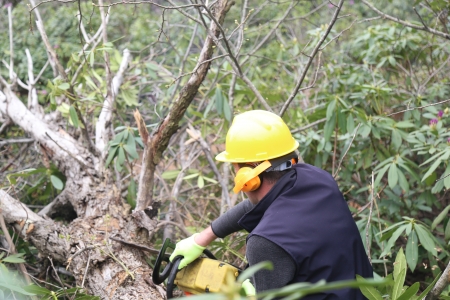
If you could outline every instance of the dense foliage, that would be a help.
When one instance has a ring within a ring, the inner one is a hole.
[[[422,283],[415,291],[423,291],[445,267],[449,260],[450,222],[448,216],[450,205],[447,191],[450,187],[450,124],[449,51],[448,42],[441,37],[382,19],[372,19],[377,15],[361,2],[345,1],[340,17],[314,60],[303,85],[312,87],[297,94],[283,117],[300,143],[299,152],[304,162],[318,166],[333,174],[353,213],[376,272],[381,278],[394,271],[395,254],[404,252],[407,266],[405,286]],[[133,118],[133,110],[139,109],[150,132],[169,111],[175,95],[193,70],[206,32],[204,28],[175,10],[165,10],[149,4],[111,6],[109,13],[108,43],[81,51],[76,4],[47,3],[40,6],[51,41],[68,70],[69,77],[80,98],[73,99],[80,106],[88,125],[96,122],[106,89],[103,53],[110,53],[112,71],[118,71],[124,49],[130,49],[133,59],[115,106],[114,137],[111,142],[106,164],[114,169],[125,200],[134,207],[143,145]],[[251,109],[265,109],[246,81],[234,74],[231,64],[219,51],[200,90],[186,114],[178,134],[174,136],[157,171],[154,192],[156,199],[161,202],[160,220],[167,225],[154,238],[155,249],[164,237],[179,238],[184,234],[202,229],[243,195],[232,196],[228,204],[218,182],[225,179],[231,187],[232,177],[230,166],[215,163],[224,177],[219,178],[198,141],[200,136],[209,146],[213,155],[223,149],[226,131],[234,113]],[[240,1],[229,11],[224,28],[243,72],[275,112],[279,112],[297,83],[311,52],[325,31],[335,8],[329,2],[311,1],[293,2],[294,8],[284,17],[292,2],[254,1],[243,16]],[[27,205],[38,207],[46,205],[63,189],[65,178],[52,164],[36,158],[38,150],[28,145],[0,143],[1,184],[5,189],[13,185],[16,195]],[[15,73],[25,82],[27,77],[26,47],[31,50],[36,70],[41,70],[47,59],[45,49],[34,29],[30,31],[28,8],[23,1],[13,8]],[[48,111],[58,111],[67,120],[65,130],[78,136],[80,125],[72,104],[56,101],[59,95],[69,95],[68,86],[47,67],[38,84],[39,103]],[[449,4],[443,1],[417,1],[417,15],[411,4],[401,1],[380,1],[375,4],[385,12],[417,24],[431,23],[447,31],[447,15],[442,26],[433,15],[443,13]],[[212,244],[217,256],[243,266],[245,234],[239,233]],[[101,22],[97,8],[83,1],[81,9],[87,32],[92,36]],[[7,62],[10,58],[8,30],[1,30],[0,35],[0,56]],[[5,140],[23,136],[22,129],[12,126],[0,132],[0,138]],[[32,246],[22,243],[20,249],[34,265],[44,264],[35,260]],[[259,44],[279,21],[279,26],[259,48]],[[0,27],[7,28],[7,17],[1,17]],[[0,75],[8,77],[8,69],[1,68]],[[5,8],[1,16],[8,16]]]

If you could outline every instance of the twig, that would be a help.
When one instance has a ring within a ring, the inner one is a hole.
[[[34,139],[30,138],[24,138],[22,139],[12,139],[0,141],[0,147],[6,145],[10,144],[23,143],[29,143],[34,142]]]
[[[329,24],[327,29],[311,53],[307,63],[304,70],[301,75],[300,78],[291,94],[284,104],[279,114],[281,118],[283,116],[290,104],[293,100],[299,91],[300,87],[302,84],[311,65],[314,58],[319,51],[321,46],[329,34],[336,21],[342,7],[344,0],[340,0],[335,11],[333,16]]]
[[[13,71],[14,57],[13,37],[13,31],[12,12],[12,4],[10,4],[7,9],[8,11],[9,34],[10,48],[10,67],[9,72],[10,80],[14,83],[16,77]]]
[[[359,123],[356,129],[355,130],[354,134],[350,143],[344,154],[341,159],[336,170],[336,171],[333,176],[335,178],[340,169],[341,165],[343,161],[343,160],[347,154],[352,145],[353,142],[357,134],[358,130],[362,123]]]
[[[419,18],[421,22],[426,29],[428,29],[428,27],[425,23],[424,21],[416,9],[416,7],[413,7],[413,9]]]
[[[299,128],[291,130],[291,132],[292,134],[300,132],[312,127],[321,123],[325,122],[327,119],[328,118],[323,118],[309,124]]]
[[[450,99],[449,99],[435,103],[429,104],[423,106],[410,108],[400,111],[396,112],[386,115],[386,117],[387,117],[398,114],[409,111],[413,110],[420,109],[431,106],[433,106],[441,104],[448,102],[450,102]]]
[[[450,40],[450,34],[445,33],[425,26],[419,26],[389,15],[384,13],[378,9],[366,0],[361,1],[365,4],[372,10],[378,14],[385,19],[387,19],[403,25],[411,28],[424,31]]]
[[[189,129],[186,130],[191,137],[197,141],[200,145],[210,165],[224,192],[223,194],[225,197],[226,202],[228,206],[228,208],[231,208],[231,203],[228,191],[228,187],[226,182],[223,179],[211,155],[210,147],[207,142],[203,139],[199,131],[197,130],[189,123],[189,125],[188,123]]]
[[[64,289],[64,285],[61,280],[56,269],[55,268],[51,257],[47,256],[49,257],[47,257],[51,264],[53,270],[55,274],[56,278],[60,284],[63,289]]]
[[[371,221],[372,213],[373,209],[374,197],[374,174],[372,171],[372,179],[371,192],[371,196],[370,209],[367,223],[366,228],[366,241],[367,253],[369,261],[372,265],[371,258],[370,248],[369,237],[369,228]]]
[[[114,241],[119,242],[128,246],[142,250],[148,252],[152,254],[158,254],[159,252],[159,250],[142,245],[137,244],[125,241],[126,240],[119,239],[113,236],[111,236],[108,238]]]
[[[84,252],[84,251],[91,250],[95,249],[102,246],[101,244],[94,244],[96,245],[87,246],[81,249],[80,249],[72,255],[67,259],[67,265],[66,269],[68,269],[73,259],[74,258]]]
[[[84,288],[84,284],[86,277],[89,267],[91,255],[89,251],[88,258],[88,259],[85,271],[83,277],[83,279],[81,284],[81,288]]]

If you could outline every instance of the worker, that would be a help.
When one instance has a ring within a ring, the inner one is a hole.
[[[246,256],[249,266],[265,261],[270,261],[273,265],[273,270],[264,269],[256,272],[252,278],[253,286],[247,281],[242,285],[249,294],[254,286],[257,292],[281,288],[291,283],[306,282],[314,283],[324,279],[328,282],[355,279],[357,274],[366,278],[373,277],[373,270],[366,254],[360,234],[344,199],[333,177],[326,171],[305,163],[299,163],[295,152],[299,145],[282,119],[274,113],[260,110],[253,110],[236,115],[226,137],[225,151],[218,154],[215,160],[232,163],[236,172],[234,193],[243,191],[248,198],[238,204],[214,221],[204,230],[178,242],[170,260],[179,255],[185,256],[178,267],[181,269],[201,255],[206,246],[214,240],[243,229],[249,232],[246,243]],[[359,290],[349,288],[309,295],[302,299],[314,300],[325,299],[359,300],[366,299]]]

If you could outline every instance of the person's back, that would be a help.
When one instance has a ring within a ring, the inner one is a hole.
[[[249,239],[256,235],[267,239],[278,245],[288,253],[296,264],[296,271],[293,282],[309,282],[314,283],[324,279],[328,282],[355,279],[356,274],[366,277],[372,277],[372,269],[365,252],[360,235],[346,203],[334,180],[329,173],[308,164],[298,164],[293,167],[295,171],[286,174],[258,204],[240,220],[239,224],[249,232]],[[320,295],[312,295],[303,299],[365,299],[358,289],[347,289],[335,291]],[[274,272],[283,272],[283,270],[274,270]]]

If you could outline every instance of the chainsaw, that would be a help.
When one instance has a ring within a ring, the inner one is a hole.
[[[209,250],[205,249],[203,253],[206,257],[202,257],[198,258],[182,269],[178,270],[179,263],[184,258],[181,256],[176,256],[171,263],[169,260],[169,254],[165,254],[167,249],[175,250],[175,245],[170,239],[166,239],[157,257],[152,275],[153,283],[160,284],[167,279],[166,289],[167,299],[173,298],[173,291],[176,286],[187,295],[193,295],[205,293],[216,293],[220,291],[222,285],[226,285],[231,279],[236,280],[241,270],[234,266],[217,260]],[[164,261],[167,264],[161,273],[161,268]]]

